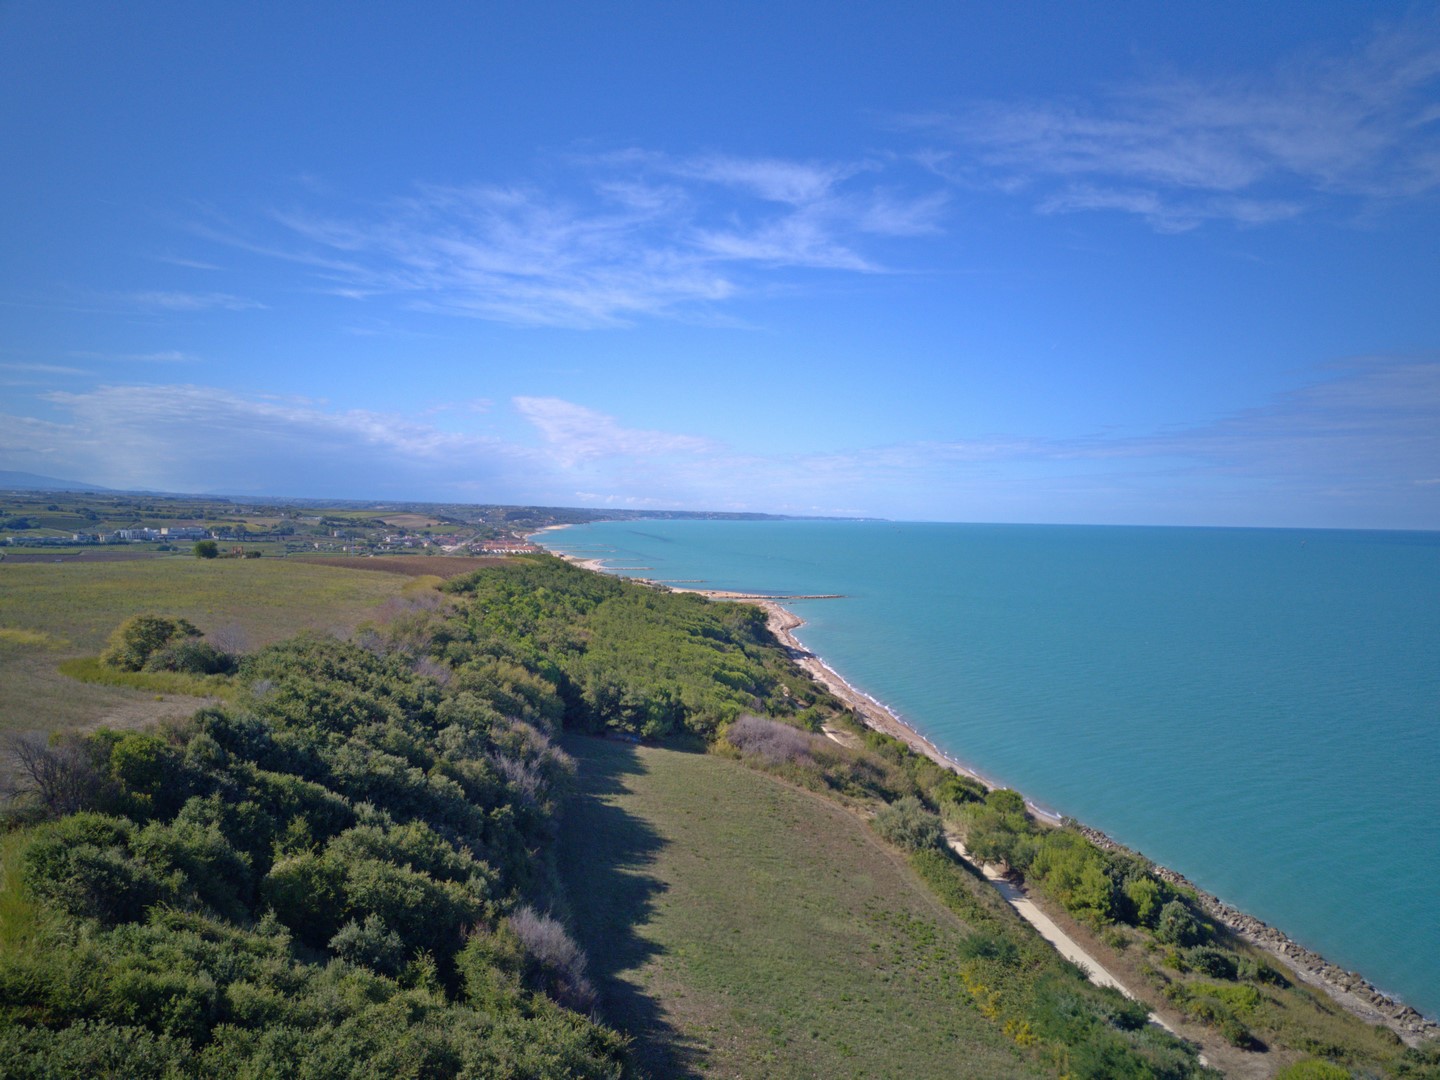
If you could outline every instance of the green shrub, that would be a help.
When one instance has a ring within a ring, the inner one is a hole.
[[[448,960],[461,946],[466,928],[478,922],[484,913],[483,898],[464,886],[453,882],[438,881],[425,874],[376,860],[361,860],[345,866],[344,891],[350,916],[362,918],[375,914],[399,936],[408,954],[425,951]]]
[[[141,732],[128,732],[115,741],[108,754],[111,777],[120,785],[127,814],[143,820],[157,813],[166,816],[176,813],[189,795],[189,781],[182,754],[159,737]]]
[[[1212,945],[1201,945],[1187,948],[1183,954],[1184,963],[1190,969],[1214,978],[1232,980],[1237,977],[1238,969],[1236,959],[1232,954]]]
[[[1178,898],[1165,904],[1161,910],[1156,923],[1155,935],[1157,939],[1164,943],[1185,947],[1201,944],[1206,938],[1205,930],[1185,903]]]
[[[987,789],[981,782],[946,770],[945,774],[929,793],[937,803],[958,806],[971,802],[984,802]]]
[[[1152,877],[1146,875],[1127,880],[1123,886],[1123,892],[1131,907],[1134,921],[1136,925],[1153,927],[1160,913],[1163,897],[1163,893],[1159,883]]]
[[[498,1013],[515,1008],[522,996],[526,961],[525,947],[507,919],[492,931],[473,929],[456,958],[456,966],[467,1001],[489,1013]]]
[[[70,1080],[77,1077],[123,1077],[129,1080],[160,1080],[183,1075],[190,1048],[184,1040],[153,1033],[143,1028],[82,1020],[69,1026],[57,1028],[0,1025],[0,1061],[5,1061],[4,1074],[14,1080]]]
[[[1027,875],[1037,881],[1071,913],[1096,925],[1113,921],[1117,907],[1115,882],[1109,876],[1105,855],[1086,838],[1071,830],[1063,829],[1047,832],[1037,838]]]
[[[235,850],[217,827],[179,820],[170,823],[152,822],[138,832],[132,843],[132,850],[156,875],[169,878],[178,873],[183,879],[183,888],[194,900],[226,918],[238,922],[246,919],[253,896],[253,883],[249,860]]]
[[[909,851],[916,851],[944,847],[944,832],[941,819],[914,796],[906,796],[881,808],[873,819],[874,828],[887,840]]]
[[[151,653],[144,664],[143,670],[152,672],[167,671],[198,675],[233,674],[239,664],[234,656],[218,649],[208,642],[192,640],[182,640],[165,646]]]
[[[1284,989],[1291,985],[1290,981],[1276,968],[1263,958],[1246,956],[1239,959],[1237,965],[1237,977],[1243,979]]]
[[[372,913],[365,917],[363,923],[352,920],[346,923],[329,942],[329,948],[343,959],[353,963],[363,965],[380,974],[392,975],[399,974],[405,958],[405,946],[399,935],[388,928],[380,915]]]
[[[316,947],[327,945],[339,930],[344,916],[344,869],[313,852],[307,851],[295,854],[276,862],[261,884],[261,900],[274,911],[279,921],[303,941]]]
[[[1252,1033],[1246,1024],[1233,1015],[1222,1015],[1219,1020],[1218,1026],[1221,1034],[1231,1045],[1241,1048],[1247,1048],[1253,1044],[1254,1038]]]
[[[152,654],[172,644],[191,638],[200,636],[200,631],[189,620],[152,614],[140,614],[127,619],[112,633],[100,659],[103,665],[129,671],[141,671]]]
[[[81,812],[38,829],[23,856],[22,865],[26,882],[34,896],[77,918],[94,919],[106,925],[140,920],[149,906],[161,900],[174,900],[180,881],[175,877],[162,877],[155,869],[133,858],[130,847],[136,833],[133,824],[126,819]]]

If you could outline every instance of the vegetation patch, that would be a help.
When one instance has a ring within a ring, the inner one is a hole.
[[[464,556],[427,556],[380,555],[376,556],[299,556],[296,560],[311,565],[330,566],[345,569],[372,571],[413,577],[431,575],[446,579],[474,573],[478,570],[505,562],[504,557]]]
[[[99,657],[81,657],[62,661],[58,667],[61,674],[82,682],[137,690],[166,695],[179,695],[197,698],[233,699],[236,691],[233,680],[223,675],[200,675],[171,671],[130,671],[106,665]]]
[[[45,632],[11,627],[0,627],[0,642],[22,647],[37,648],[60,648],[68,644],[64,639]]]
[[[126,1076],[267,1074],[279,1059],[301,1076],[468,1075],[615,1077],[624,1072],[624,1039],[585,1016],[584,962],[554,915],[549,839],[571,766],[543,729],[501,715],[495,695],[476,683],[448,693],[404,656],[319,637],[304,637],[246,656],[237,678],[246,691],[234,706],[207,709],[161,733],[101,731],[34,754],[33,788],[17,810],[34,822],[5,847],[7,883],[18,872],[24,892],[45,911],[31,946],[0,956],[0,1055],[9,1076],[101,1071]]]

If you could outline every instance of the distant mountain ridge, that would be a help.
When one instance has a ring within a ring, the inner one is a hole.
[[[51,477],[25,472],[0,470],[0,490],[21,491],[73,491],[106,492],[112,490],[101,486]]]

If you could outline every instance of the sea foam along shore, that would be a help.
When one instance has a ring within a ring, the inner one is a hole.
[[[1412,1046],[1426,1039],[1440,1037],[1440,1023],[1382,992],[1358,973],[1344,970],[1266,923],[1231,906],[1168,867],[1154,863],[1156,873],[1167,880],[1193,889],[1206,913],[1245,940],[1273,956],[1295,973],[1296,979],[1329,995],[1337,1004],[1368,1023],[1386,1026]],[[907,746],[946,767],[994,788],[995,781],[945,753],[887,706],[855,687],[802,643],[794,633],[805,621],[779,601],[784,598],[755,593],[683,588],[637,577],[630,579],[658,588],[695,592],[717,600],[754,603],[766,612],[769,629],[803,670],[846,704],[870,727],[904,741]],[[1076,822],[1080,831],[1099,846],[1131,850],[1097,829]],[[610,570],[601,559],[579,557],[556,552],[564,560],[602,574]],[[1062,820],[1058,814],[1027,799],[1027,807],[1041,820],[1058,825]],[[531,539],[544,545],[538,534]]]

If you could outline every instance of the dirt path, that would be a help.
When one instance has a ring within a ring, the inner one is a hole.
[[[958,836],[947,835],[948,846],[959,856],[980,869],[984,877],[998,890],[1008,903],[1068,960],[1085,970],[1090,980],[1098,985],[1113,987],[1132,1000],[1139,1000],[1132,992],[1037,907],[1024,890],[1013,883],[993,864],[982,864],[970,854]]]
[[[981,863],[970,854],[959,837],[947,834],[947,843],[956,854],[981,870],[983,875],[1021,917],[1025,920],[1066,959],[1080,967],[1095,985],[1112,987],[1131,1000],[1142,1000],[1063,930],[1033,902],[1023,888],[1016,886],[993,864]],[[1185,1037],[1152,1010],[1148,1020],[1179,1038]],[[1209,1065],[1202,1053],[1199,1058],[1200,1065]]]

